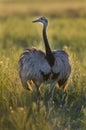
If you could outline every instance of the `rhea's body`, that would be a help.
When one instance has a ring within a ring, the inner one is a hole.
[[[35,48],[30,49],[26,49],[25,52],[22,53],[19,60],[19,73],[23,87],[29,90],[33,89],[32,88],[31,83],[32,80],[34,84],[35,84],[37,88],[38,94],[41,92],[39,92],[39,88],[41,84],[42,83],[47,83],[51,85],[50,88],[49,97],[53,96],[52,95],[52,93],[57,83],[58,83],[59,87],[64,88],[69,78],[71,71],[71,67],[68,54],[65,51],[61,50],[56,50],[52,51],[49,44],[46,33],[46,29],[48,22],[46,18],[42,17],[32,22],[39,22],[43,23],[43,36],[45,47],[45,53],[42,51]]]

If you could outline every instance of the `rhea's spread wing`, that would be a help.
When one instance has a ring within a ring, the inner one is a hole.
[[[50,67],[45,57],[45,54],[41,51],[34,48],[30,49],[27,49],[21,56],[19,62],[19,73],[21,80],[24,86],[24,83],[25,85],[27,81],[30,80],[39,80],[37,81],[42,82],[43,79],[42,72],[45,74],[48,74],[50,71]]]
[[[68,79],[71,72],[71,67],[68,54],[64,51],[62,50],[56,50],[58,51],[53,51],[54,56],[55,58],[55,62],[53,68],[53,72],[59,73],[58,82],[60,86],[64,84],[65,84],[65,83]]]

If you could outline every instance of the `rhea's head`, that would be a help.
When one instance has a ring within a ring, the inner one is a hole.
[[[45,17],[41,17],[37,19],[31,22],[34,22],[32,23],[38,22],[42,23],[45,27],[46,25],[47,27],[48,21]]]

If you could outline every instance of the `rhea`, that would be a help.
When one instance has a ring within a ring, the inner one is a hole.
[[[48,100],[49,102],[52,96],[53,92],[53,91],[56,85],[57,84],[58,84],[60,88],[64,89],[70,76],[71,71],[71,67],[68,54],[65,51],[61,50],[51,50],[51,48],[49,44],[46,32],[47,27],[48,23],[48,22],[47,18],[43,17],[41,17],[37,19],[32,22],[34,23],[38,22],[43,24],[43,29],[42,31],[43,37],[45,48],[45,52],[44,52],[41,50],[34,48],[30,48],[25,50],[21,55],[19,61],[19,74],[23,87],[28,90],[32,90],[32,86],[31,83],[33,82],[35,85],[37,89],[37,99],[39,100],[41,96],[40,91],[40,86],[42,83],[49,84],[50,84],[50,88],[48,96]]]

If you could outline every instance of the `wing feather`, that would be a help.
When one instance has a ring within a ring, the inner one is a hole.
[[[38,50],[34,48],[30,49],[28,49],[23,53],[22,54],[19,61],[19,74],[22,81],[25,82],[28,80],[35,80],[33,79],[40,81],[40,83],[43,79],[43,75],[40,73],[43,72],[44,74],[48,74],[51,70],[51,69],[45,57],[45,54],[40,50]]]
[[[65,51],[61,50],[55,50],[57,51],[53,51],[54,57],[55,57],[55,61],[54,65],[52,69],[53,69],[53,72],[58,73],[59,73],[59,82],[62,81],[61,84],[62,82],[65,83],[66,82],[69,77],[69,76],[71,72],[71,67],[69,57],[67,53]]]

